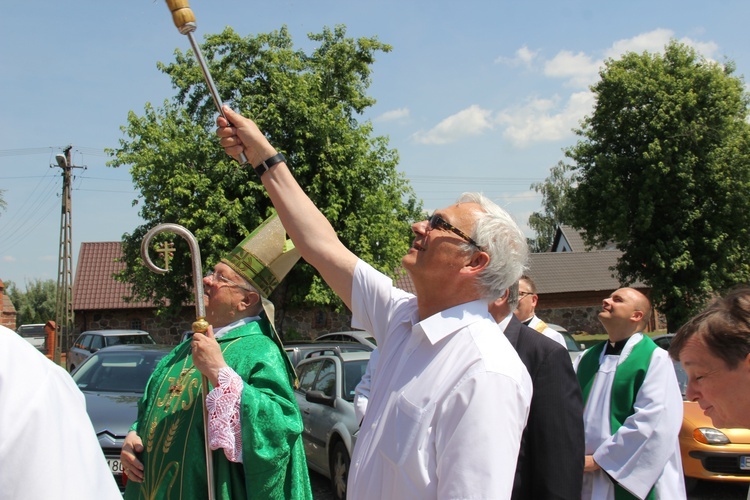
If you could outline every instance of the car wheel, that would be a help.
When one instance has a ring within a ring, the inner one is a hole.
[[[334,496],[337,500],[344,500],[346,497],[346,492],[348,476],[350,464],[350,459],[349,454],[343,442],[339,441],[334,445],[330,460],[330,467],[332,488]]]

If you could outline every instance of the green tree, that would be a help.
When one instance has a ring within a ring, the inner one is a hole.
[[[550,174],[543,182],[533,183],[530,187],[538,193],[542,193],[542,211],[532,213],[528,220],[528,226],[536,232],[536,237],[528,240],[532,252],[543,252],[548,250],[552,243],[556,229],[560,224],[569,224],[570,200],[569,194],[575,185],[575,178],[571,173],[573,168],[560,160],[557,164],[550,169]]]
[[[13,303],[17,313],[16,322],[18,326],[25,324],[46,323],[46,321],[55,319],[56,303],[56,283],[53,279],[45,280],[36,279],[26,283],[26,291],[22,292],[18,289],[14,282],[10,281],[5,282],[6,292]]]
[[[586,117],[577,133],[582,139],[565,153],[577,163],[578,187],[572,193],[572,225],[583,229],[586,243],[597,245],[613,239],[624,253],[616,268],[620,280],[625,284],[640,280],[652,288],[652,300],[665,315],[670,332],[683,324],[711,295],[750,278],[748,250],[750,243],[750,128],[747,121],[749,101],[742,78],[733,76],[735,65],[729,61],[723,65],[706,60],[689,47],[673,41],[666,46],[664,54],[628,53],[619,60],[608,60],[600,74],[601,78],[592,88],[597,100],[593,114]]]
[[[347,39],[344,26],[308,36],[317,45],[310,54],[295,49],[286,28],[267,34],[242,37],[229,28],[220,34],[207,36],[202,48],[223,101],[255,120],[277,149],[283,152],[301,185],[332,223],[344,244],[377,268],[391,275],[411,242],[410,222],[417,219],[422,209],[406,179],[396,171],[398,156],[384,137],[372,137],[372,124],[357,119],[375,101],[366,94],[376,52],[389,52],[391,48],[373,38]],[[174,306],[190,301],[190,269],[187,246],[177,237],[172,272],[160,277],[140,265],[139,246],[145,232],[159,222],[177,222],[192,231],[199,242],[205,267],[209,268],[268,216],[272,205],[251,166],[239,166],[224,153],[215,135],[216,111],[193,55],[176,51],[174,63],[158,65],[171,79],[177,95],[158,109],[147,103],[143,116],[130,112],[127,126],[121,128],[128,138],[121,141],[110,166],[128,166],[139,193],[140,215],[147,222],[122,238],[127,267],[120,277],[134,284],[134,295]],[[309,265],[300,262],[273,295],[278,315],[284,304],[343,305]]]

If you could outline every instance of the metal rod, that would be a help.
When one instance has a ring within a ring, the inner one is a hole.
[[[141,255],[146,266],[151,270],[159,274],[163,274],[169,271],[154,264],[150,257],[148,250],[153,237],[163,232],[169,232],[179,235],[188,242],[191,254],[195,300],[196,320],[192,326],[194,332],[206,333],[208,326],[205,317],[205,312],[202,265],[199,246],[196,238],[189,230],[180,225],[172,223],[164,223],[156,226],[147,232],[141,243]],[[214,477],[212,453],[209,442],[208,419],[208,412],[206,404],[206,398],[209,391],[209,383],[207,377],[202,374],[201,379],[202,383],[203,403],[202,407],[203,415],[204,444],[207,474],[208,494],[208,500],[214,500]]]
[[[217,109],[221,116],[229,123],[231,123],[227,118],[223,111],[223,104],[209,70],[200,48],[195,39],[192,32],[187,32],[186,34],[192,47],[197,60],[202,71],[207,85]],[[245,164],[248,162],[244,152],[241,152],[239,159],[240,164]]]

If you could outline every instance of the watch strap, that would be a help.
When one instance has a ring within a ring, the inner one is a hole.
[[[281,162],[286,162],[285,156],[281,153],[277,153],[277,154],[269,158],[264,161],[259,165],[254,167],[254,169],[260,178],[268,169]]]

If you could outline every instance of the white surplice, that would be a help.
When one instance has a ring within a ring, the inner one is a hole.
[[[595,377],[584,411],[586,454],[593,455],[596,462],[603,469],[584,474],[582,498],[596,500],[614,499],[614,486],[608,475],[637,497],[644,498],[655,485],[655,498],[678,500],[686,498],[678,438],[683,416],[683,403],[672,361],[665,350],[658,348],[653,353],[646,376],[635,400],[635,413],[629,417],[613,436],[610,427],[610,412],[611,390],[617,366],[625,360],[639,341],[643,338],[643,334],[635,334],[629,339],[620,355],[601,355],[599,369]],[[574,363],[577,371],[581,357]]]
[[[84,396],[68,373],[43,355],[16,333],[0,325],[0,498],[24,500],[50,499],[103,500],[122,499],[99,443],[87,413]]]

